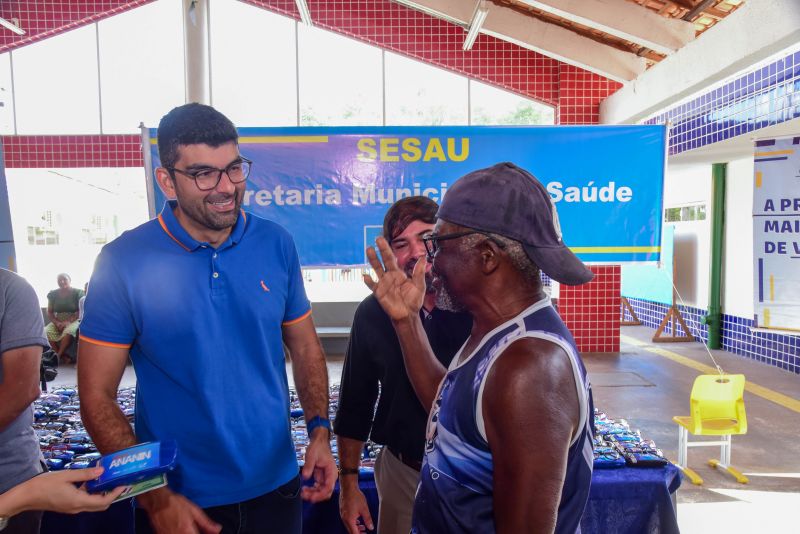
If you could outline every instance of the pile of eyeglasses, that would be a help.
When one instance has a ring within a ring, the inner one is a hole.
[[[39,440],[40,447],[46,464],[50,470],[87,468],[93,460],[101,456],[84,428],[80,418],[79,399],[76,388],[63,387],[54,389],[44,394],[34,402],[34,430]],[[125,388],[118,391],[117,402],[125,415],[132,421],[135,401],[135,388]]]
[[[78,388],[61,387],[44,394],[34,402],[34,426],[47,467],[52,470],[85,468],[100,455],[80,420]],[[604,413],[595,409],[594,422],[596,432],[593,441],[594,467],[599,469],[621,467],[626,465],[635,467],[662,466],[668,463],[662,452],[652,440],[642,438],[641,431],[631,428],[626,420],[610,418]],[[303,465],[308,439],[303,411],[295,391],[290,389],[290,404],[291,430],[298,462]],[[370,441],[364,447],[359,478],[368,479],[374,477],[374,463],[381,446]],[[132,423],[135,403],[135,388],[119,389],[117,402],[124,413]],[[330,387],[329,417],[332,422],[338,407],[339,395],[339,385]],[[336,441],[332,435],[331,449],[338,464],[338,453]]]
[[[299,465],[303,466],[306,449],[308,445],[308,438],[304,416],[299,400],[295,391],[290,389],[290,408],[292,435],[295,445],[295,449]],[[382,446],[368,440],[364,446],[359,474],[360,479],[367,480],[374,478],[374,468],[376,457]],[[340,389],[338,383],[330,386],[329,397],[329,420],[333,423],[338,406]],[[331,435],[331,450],[338,465],[338,449],[335,437]]]
[[[601,469],[621,467],[626,465],[634,467],[660,467],[668,463],[661,450],[657,448],[654,442],[648,439],[643,439],[639,430],[631,429],[627,421],[623,419],[611,419],[603,412],[595,410],[594,420],[595,430],[595,435],[593,439],[594,468]]]
[[[34,403],[34,427],[46,465],[52,470],[87,468],[93,460],[99,458],[100,454],[84,428],[80,418],[79,394],[76,387],[60,387],[43,394]],[[294,390],[290,390],[290,410],[292,433],[298,462],[303,465],[308,439],[303,412],[297,394]],[[375,459],[381,446],[368,441],[364,448],[360,477],[368,479],[373,477]],[[117,402],[129,421],[133,423],[135,400],[135,388],[130,387],[118,390]],[[330,388],[329,418],[332,422],[338,407],[339,393],[339,385],[335,385]],[[338,464],[338,454],[336,441],[332,436],[331,449]]]

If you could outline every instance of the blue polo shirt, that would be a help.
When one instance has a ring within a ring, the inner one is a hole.
[[[305,319],[311,312],[293,239],[281,226],[243,211],[227,240],[216,249],[193,239],[181,226],[174,215],[175,201],[169,201],[159,217],[127,232],[104,247],[99,256],[90,283],[80,341],[129,349],[137,377],[135,428],[139,441],[176,439],[179,447],[177,470],[168,476],[170,487],[203,507],[236,503],[268,493],[298,475],[298,467],[290,430],[288,390],[281,327]]]

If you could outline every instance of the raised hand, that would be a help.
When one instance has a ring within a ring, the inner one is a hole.
[[[383,265],[373,247],[368,247],[366,253],[369,262],[376,274],[377,282],[368,274],[363,275],[364,282],[372,291],[386,313],[393,321],[400,321],[418,315],[419,311],[423,304],[425,293],[425,257],[420,258],[414,268],[412,276],[408,277],[404,271],[398,265],[395,257],[387,241],[382,237],[378,237],[376,241],[377,246],[383,260]]]

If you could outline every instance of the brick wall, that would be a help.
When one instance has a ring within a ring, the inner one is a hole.
[[[621,87],[620,83],[614,81],[571,65],[559,63],[559,80],[558,84],[559,90],[559,124],[571,125],[590,124],[599,124],[599,105],[607,97]]]
[[[49,136],[5,136],[1,137],[6,168],[49,168],[114,167],[141,167],[143,163],[140,135],[69,135],[61,136],[51,135]]]
[[[621,270],[619,265],[595,265],[590,267],[596,277],[586,285],[574,287],[561,284],[558,303],[560,314],[575,338],[580,352],[618,352],[620,344],[620,294]]]

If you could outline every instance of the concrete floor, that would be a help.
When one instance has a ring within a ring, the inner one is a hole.
[[[704,480],[704,486],[695,486],[685,478],[678,494],[678,519],[683,534],[704,533],[712,531],[731,533],[750,533],[763,531],[800,532],[797,515],[800,505],[800,376],[789,372],[722,351],[711,351],[718,364],[728,373],[744,373],[748,382],[790,397],[786,407],[746,391],[745,402],[748,420],[748,434],[733,437],[732,463],[750,479],[749,485],[739,484],[731,477],[708,466],[705,460],[718,456],[718,448],[689,449],[689,464]],[[651,343],[652,329],[644,327],[623,327],[621,352],[608,354],[587,354],[583,356],[592,381],[596,407],[612,417],[627,419],[632,427],[640,429],[644,437],[653,439],[669,459],[677,460],[677,427],[671,420],[674,415],[688,415],[690,393],[694,378],[701,372],[685,363],[694,362],[714,367],[703,345],[696,343]],[[343,361],[342,355],[330,355],[328,361],[330,384],[339,383]],[[76,381],[74,366],[62,366],[54,384],[74,385]],[[683,364],[646,350],[654,347],[688,358]],[[129,365],[123,378],[122,386],[135,385],[135,374]],[[290,366],[286,364],[289,383],[293,384]]]
[[[770,531],[800,532],[797,512],[800,508],[800,417],[797,401],[800,397],[800,376],[723,351],[711,351],[718,364],[729,374],[743,373],[748,383],[759,385],[796,400],[788,408],[746,391],[744,397],[748,423],[748,434],[733,437],[731,463],[749,478],[749,485],[738,484],[731,476],[707,466],[706,460],[717,457],[719,449],[715,447],[689,449],[689,464],[704,480],[703,486],[695,486],[685,478],[678,494],[678,519],[683,533]],[[625,418],[646,437],[653,439],[669,459],[676,461],[678,445],[677,425],[672,422],[673,415],[689,415],[689,398],[693,381],[700,371],[646,350],[651,347],[668,350],[692,361],[710,366],[714,366],[702,343],[651,343],[653,328],[622,327],[623,342],[620,353],[583,355],[584,360],[593,382],[595,405],[612,417]],[[614,386],[602,384],[633,382],[634,378],[645,385]],[[644,346],[626,342],[631,338]],[[612,373],[620,373],[616,382]]]

